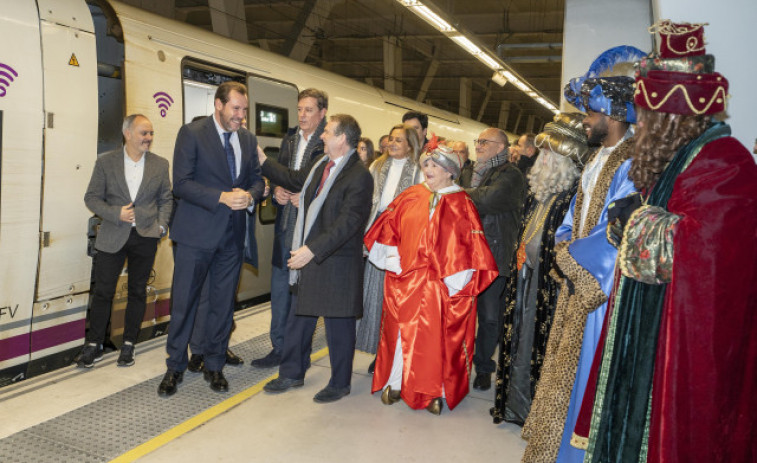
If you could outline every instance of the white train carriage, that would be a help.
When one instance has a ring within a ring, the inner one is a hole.
[[[97,226],[82,200],[97,155],[121,145],[120,123],[125,114],[142,113],[152,120],[156,132],[152,150],[171,161],[177,131],[195,116],[212,114],[214,89],[226,79],[247,83],[250,91],[249,125],[268,154],[275,156],[286,128],[297,124],[296,99],[298,91],[310,86],[325,90],[330,96],[329,113],[350,113],[357,118],[366,135],[377,141],[409,108],[430,114],[430,131],[454,139],[473,140],[485,125],[280,56],[115,2],[100,0],[28,0],[4,2],[0,18],[0,143],[0,386],[68,364],[83,342],[91,279],[91,244]],[[160,244],[152,277],[148,284],[148,307],[140,336],[146,338],[162,334],[168,321],[173,262],[169,239]],[[267,296],[270,290],[270,265],[274,210],[269,203],[259,210],[256,226],[258,266],[245,265],[238,294],[240,302]],[[124,274],[114,303],[110,337],[118,345],[122,333],[126,291]]]

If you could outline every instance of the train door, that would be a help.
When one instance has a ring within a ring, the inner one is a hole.
[[[43,105],[42,90],[43,86],[38,11],[34,2],[4,2],[0,23],[0,43],[5,44],[0,51],[0,386],[25,378],[30,354],[30,341],[33,305],[39,247],[40,179],[42,168]]]
[[[82,202],[96,158],[97,102],[97,64],[93,21],[86,3],[80,0],[38,0],[42,57],[44,112],[44,133],[39,261],[32,327],[30,376],[50,367],[48,356],[67,350],[73,351],[82,345],[92,261],[87,254],[87,223],[90,213]]]
[[[249,112],[248,127],[256,136],[259,144],[269,157],[277,158],[282,139],[286,134],[289,126],[297,126],[297,88],[291,84],[250,74],[247,79],[249,98]],[[254,277],[270,283],[273,234],[273,224],[276,214],[276,209],[272,202],[272,198],[268,198],[258,206],[258,219],[255,223],[255,237],[257,244],[253,249],[257,251],[254,256],[247,255],[247,261],[242,274],[238,299],[245,300],[254,297],[244,289],[250,287]],[[257,261],[258,266],[252,265]]]

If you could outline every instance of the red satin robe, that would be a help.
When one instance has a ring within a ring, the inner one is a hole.
[[[431,192],[423,183],[409,188],[394,200],[377,220],[365,236],[365,243],[369,250],[376,242],[398,248],[402,270],[400,275],[386,271],[382,320],[372,392],[378,391],[388,382],[397,341],[397,332],[401,332],[403,363],[401,395],[405,402],[413,409],[425,408],[433,398],[445,396],[449,408],[453,409],[468,393],[470,372],[474,346],[476,318],[476,298],[497,276],[498,270],[485,238],[478,213],[470,197],[462,191],[442,195],[431,218],[429,218]],[[469,283],[451,298],[443,278],[468,269],[475,270]]]

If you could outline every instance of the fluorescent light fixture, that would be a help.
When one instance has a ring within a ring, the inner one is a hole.
[[[507,80],[502,73],[502,71],[498,71],[493,74],[492,78],[492,81],[499,85],[503,87],[507,84]]]
[[[505,86],[508,81],[531,98],[556,114],[560,113],[554,105],[543,97],[529,84],[516,75],[507,64],[501,62],[487,50],[480,47],[463,33],[459,31],[443,18],[419,0],[396,0],[400,4],[416,14],[436,29],[442,32],[470,54],[494,71],[491,79],[498,85]]]
[[[531,88],[526,84],[522,81],[518,79],[516,79],[510,82],[523,92],[527,92],[531,90]]]
[[[466,37],[462,35],[458,35],[454,36],[449,37],[463,48],[470,53],[474,55],[481,53],[481,49],[476,45],[472,41]]]
[[[486,53],[482,52],[478,54],[475,56],[494,71],[501,69],[501,65],[493,58]]]

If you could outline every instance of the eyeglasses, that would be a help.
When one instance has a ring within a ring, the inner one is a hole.
[[[476,139],[472,142],[474,142],[474,145],[479,145],[484,146],[488,143],[503,143],[498,141],[485,139]]]

